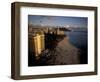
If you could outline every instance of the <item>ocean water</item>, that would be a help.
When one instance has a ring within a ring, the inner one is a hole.
[[[86,49],[87,47],[87,41],[88,43],[87,39],[88,35],[87,34],[87,28],[76,28],[72,29],[72,31],[65,32],[66,35],[69,39],[70,43],[74,45],[76,47],[82,49]]]

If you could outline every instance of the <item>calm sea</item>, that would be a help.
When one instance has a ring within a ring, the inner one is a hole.
[[[71,30],[73,31],[65,32],[65,33],[69,39],[70,43],[71,43],[78,48],[83,48],[81,49],[86,48],[87,48],[87,36],[88,38],[87,32],[87,28],[75,28],[73,29]]]

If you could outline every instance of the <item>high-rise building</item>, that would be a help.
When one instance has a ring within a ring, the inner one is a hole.
[[[30,46],[30,48],[28,49],[34,50],[32,52],[36,53],[34,54],[37,58],[45,48],[45,37],[43,33],[40,34],[37,34],[29,39],[30,44],[29,42]],[[30,40],[31,40],[31,41],[30,42]]]

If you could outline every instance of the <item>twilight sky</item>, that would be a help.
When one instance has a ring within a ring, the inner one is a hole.
[[[86,17],[74,17],[60,16],[50,16],[36,15],[28,15],[28,23],[30,24],[39,25],[37,24],[42,25],[56,26],[66,26],[79,27],[87,27],[88,22],[88,18]]]

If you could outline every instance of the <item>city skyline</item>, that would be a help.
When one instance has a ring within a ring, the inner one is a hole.
[[[41,25],[46,26],[61,26],[66,27],[64,26],[69,27],[85,27],[86,29],[88,22],[88,18],[86,17],[75,17],[61,16],[50,16],[36,15],[28,15],[28,24],[39,25],[43,26]]]

